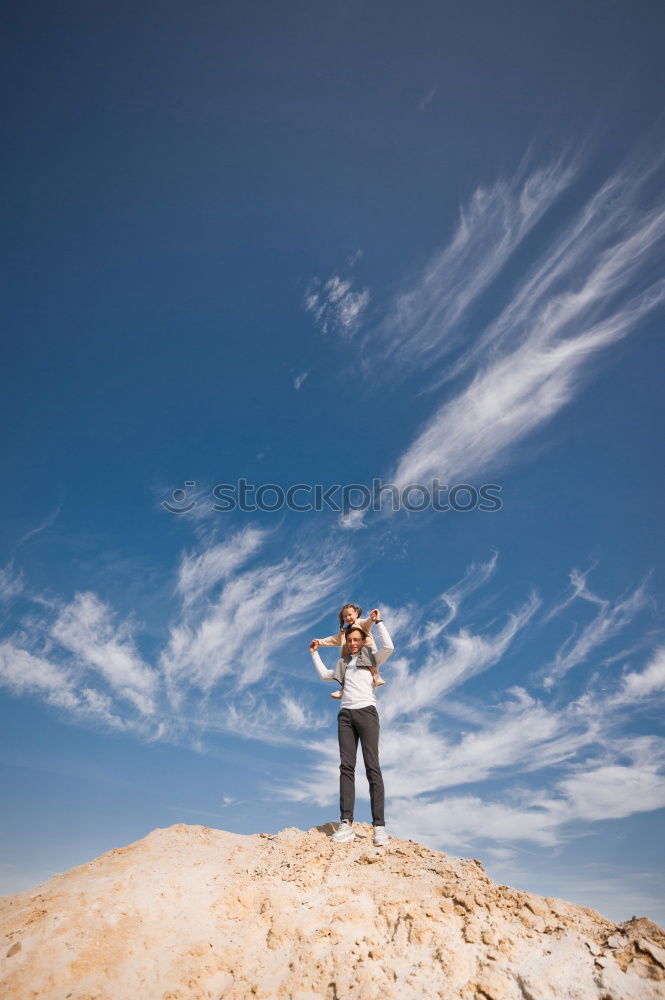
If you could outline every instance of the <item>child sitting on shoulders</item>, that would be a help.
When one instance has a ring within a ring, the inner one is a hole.
[[[341,646],[341,656],[347,655],[347,649],[345,643],[346,632],[353,627],[362,629],[368,637],[367,646],[371,652],[375,654],[377,650],[376,644],[371,634],[371,629],[374,622],[371,616],[361,620],[362,608],[357,605],[349,603],[344,605],[339,612],[339,632],[318,641],[319,646]],[[372,674],[374,686],[378,687],[386,683],[380,676],[377,667],[373,665],[369,667]],[[336,700],[342,699],[342,690],[331,693],[330,697]]]

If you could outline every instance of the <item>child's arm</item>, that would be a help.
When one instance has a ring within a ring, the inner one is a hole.
[[[334,671],[325,667],[318,652],[319,641],[315,639],[311,642],[309,647],[313,663],[322,681],[334,680]]]
[[[320,646],[338,646],[342,645],[342,637],[341,632],[335,635],[329,636],[323,639],[319,639],[318,642]]]
[[[358,620],[357,624],[362,628],[369,633],[371,632],[371,629],[374,623],[374,619],[371,617],[366,617],[368,618]]]

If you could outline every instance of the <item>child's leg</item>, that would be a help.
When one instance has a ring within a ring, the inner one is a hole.
[[[380,677],[378,669],[375,665],[371,665],[370,668],[372,675],[373,681],[373,685],[376,687],[384,685],[386,682]]]

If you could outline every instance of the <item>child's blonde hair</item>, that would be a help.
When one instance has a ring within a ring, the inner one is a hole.
[[[339,619],[340,629],[343,629],[345,626],[344,617],[344,613],[346,609],[350,607],[356,611],[357,618],[359,618],[362,613],[362,608],[356,604],[350,603],[346,603],[341,609],[339,613]]]

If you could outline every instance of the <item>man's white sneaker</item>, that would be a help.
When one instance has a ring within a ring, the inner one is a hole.
[[[374,835],[373,842],[374,846],[387,846],[388,842],[388,836],[386,832],[385,826],[374,826]]]
[[[345,843],[353,841],[355,838],[355,834],[352,828],[352,824],[347,820],[343,820],[338,827],[331,839],[335,843]]]

